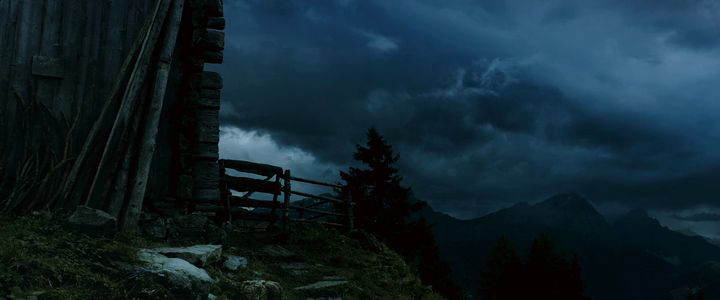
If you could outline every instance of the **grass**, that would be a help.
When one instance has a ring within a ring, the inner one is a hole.
[[[59,218],[49,215],[31,217],[0,217],[0,299],[126,299],[161,290],[158,286],[123,269],[124,264],[136,263],[136,248],[147,244],[144,240],[131,236],[119,236],[112,238],[94,238],[65,230],[61,225]]]
[[[250,261],[247,269],[230,272],[218,265],[205,268],[217,282],[210,291],[220,299],[243,299],[239,289],[240,283],[245,280],[261,279],[279,282],[283,286],[284,299],[304,299],[308,297],[341,297],[345,299],[441,299],[422,284],[398,255],[388,250],[378,253],[363,248],[361,243],[336,231],[319,226],[306,225],[292,227],[286,232],[264,233],[233,233],[224,247],[224,253],[246,256]],[[138,247],[160,246],[139,237],[123,235],[112,237],[97,238],[66,230],[60,217],[45,214],[36,216],[0,217],[0,300],[13,299],[178,299],[183,297],[174,295],[157,279],[133,270],[132,265],[139,264],[136,257]],[[348,284],[316,291],[298,291],[293,288],[319,281],[328,276],[345,278]],[[295,254],[289,257],[274,257],[262,254],[261,248],[268,245],[277,245]],[[300,273],[284,268],[292,263],[306,265],[306,272]]]
[[[221,274],[216,270],[211,270],[212,274],[222,278],[224,282],[235,282],[243,280],[260,279],[277,281],[284,287],[285,299],[301,299],[316,297],[342,297],[342,299],[443,299],[421,284],[417,277],[397,254],[388,250],[378,253],[363,248],[359,241],[344,236],[340,232],[317,225],[308,224],[292,226],[287,233],[267,234],[238,234],[231,236],[232,244],[243,246],[230,248],[230,252],[248,257],[250,262],[248,269],[240,273]],[[341,277],[349,283],[340,286],[314,291],[298,291],[293,288],[321,281],[327,277]],[[294,257],[272,257],[262,254],[261,247],[269,244],[278,245],[294,253]],[[292,263],[301,263],[307,266],[307,272],[299,274],[282,267]],[[226,299],[235,299],[236,295],[218,290],[216,294]]]

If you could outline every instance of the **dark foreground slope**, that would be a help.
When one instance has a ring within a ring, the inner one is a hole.
[[[471,292],[477,291],[486,262],[485,258],[500,236],[506,235],[514,241],[521,255],[525,256],[534,238],[544,234],[549,234],[559,249],[568,255],[578,254],[582,265],[587,294],[594,299],[673,299],[672,295],[684,295],[689,287],[703,285],[710,294],[720,276],[715,267],[720,259],[720,249],[699,237],[686,236],[662,226],[642,210],[632,211],[611,224],[584,199],[576,194],[562,194],[533,205],[522,203],[476,219],[460,220],[427,209],[424,216],[435,224],[434,231],[443,256],[451,265],[457,280]],[[706,299],[720,299],[720,295],[706,294]]]
[[[355,234],[353,239],[336,231],[317,226],[292,226],[288,232],[262,233],[231,232],[222,248],[223,255],[236,255],[248,259],[247,267],[230,272],[220,261],[203,267],[215,281],[199,299],[211,294],[218,299],[244,299],[243,282],[261,280],[277,282],[282,289],[282,299],[302,299],[323,297],[349,299],[442,299],[424,286],[398,255],[367,235]],[[143,263],[138,260],[138,249],[169,246],[188,243],[152,241],[134,236],[118,236],[110,238],[91,237],[63,229],[61,218],[47,216],[0,218],[0,299],[196,299],[171,288],[164,279],[149,273]],[[322,287],[322,282],[330,282],[336,285]]]

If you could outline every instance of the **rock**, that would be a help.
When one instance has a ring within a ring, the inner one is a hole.
[[[304,275],[304,274],[308,273],[311,266],[306,263],[300,262],[293,262],[281,265],[281,268],[286,270],[292,274],[296,276]]]
[[[296,255],[292,252],[280,246],[274,245],[268,245],[263,247],[259,250],[259,254],[266,256],[278,258],[290,258],[295,256]]]
[[[245,281],[240,284],[240,290],[243,296],[242,299],[253,300],[278,300],[282,299],[282,289],[279,283],[271,281],[259,280],[251,280],[249,281]]]
[[[153,250],[143,249],[138,254],[138,258],[142,261],[148,264],[148,269],[144,270],[162,276],[171,287],[171,290],[180,291],[192,295],[195,297],[207,295],[207,292],[214,281],[204,269],[199,268],[180,258],[170,258],[159,253]]]
[[[117,222],[116,218],[103,211],[86,206],[78,206],[74,213],[68,218],[67,222],[73,229],[90,234],[110,234],[115,232]]]
[[[346,278],[341,276],[326,276],[322,278],[324,279],[322,280],[327,281],[346,281]]]
[[[225,268],[230,270],[235,271],[239,269],[243,269],[247,268],[248,264],[248,262],[247,258],[239,256],[229,255],[225,261],[223,265]]]
[[[347,281],[343,280],[329,280],[327,281],[319,281],[312,284],[307,285],[299,287],[296,287],[295,290],[312,290],[323,289],[343,285],[347,283]]]
[[[219,261],[222,256],[222,245],[195,245],[188,247],[168,247],[148,249],[151,251],[159,253],[168,257],[179,258],[200,267],[204,267]]]
[[[207,295],[207,299],[210,300],[216,300],[217,298],[217,296],[211,293]]]

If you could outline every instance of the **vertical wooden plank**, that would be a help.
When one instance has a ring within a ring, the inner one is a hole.
[[[85,13],[85,6],[82,1],[63,1],[61,10],[62,20],[60,57],[63,59],[65,71],[58,90],[56,108],[59,113],[67,117],[70,120],[68,136],[70,143],[67,148],[63,150],[65,158],[76,149],[79,144],[76,137],[83,136],[83,132],[74,134],[83,129],[78,127],[79,115],[81,108],[77,102],[76,93],[76,86],[80,77],[80,65],[84,28],[85,17],[76,17]]]
[[[105,9],[110,10],[106,13],[107,17],[104,25],[103,54],[103,64],[104,72],[102,80],[102,90],[108,91],[112,85],[120,65],[124,57],[123,55],[125,46],[126,25],[129,6],[127,4],[127,0],[111,0]]]
[[[24,128],[30,125],[27,119],[29,114],[20,114],[19,112],[30,106],[30,103],[34,97],[34,91],[31,78],[31,71],[32,53],[39,50],[40,36],[40,28],[44,3],[42,0],[26,0],[21,2],[20,17],[18,24],[18,31],[15,41],[16,45],[13,63],[13,76],[11,81],[9,105],[15,114],[12,129],[8,132],[10,136],[9,139],[15,142],[10,154],[11,158],[19,162],[28,152],[26,148],[19,145],[25,145],[34,146],[26,141],[28,128]]]
[[[291,193],[291,174],[290,170],[285,170],[283,176],[284,185],[283,188],[284,197],[283,210],[283,224],[286,228],[289,221],[289,209]]]
[[[43,15],[41,29],[41,41],[39,45],[39,51],[34,54],[49,58],[59,58],[59,50],[61,43],[60,37],[61,23],[61,0],[45,0],[45,6],[43,10]],[[36,82],[36,100],[47,108],[57,120],[63,120],[64,116],[58,115],[55,106],[56,91],[58,86],[58,79],[41,76],[37,74],[33,74],[33,78]],[[33,60],[34,65],[38,60]]]
[[[8,149],[3,147],[3,145],[8,145],[12,137],[13,126],[15,118],[15,107],[11,92],[10,83],[14,69],[13,64],[16,42],[17,24],[21,2],[9,0],[4,0],[3,5],[7,18],[3,18],[3,27],[0,33],[3,37],[3,41],[0,45],[0,110],[2,113],[0,116],[0,155],[0,166],[6,167],[14,161],[8,153]],[[5,176],[1,172],[0,176]]]

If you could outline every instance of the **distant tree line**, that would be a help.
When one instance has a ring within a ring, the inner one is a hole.
[[[556,253],[553,243],[548,236],[543,236],[534,240],[526,260],[521,259],[511,241],[508,237],[504,236],[499,238],[488,258],[486,270],[483,275],[480,292],[486,299],[497,300],[532,299],[581,300],[590,299],[583,294],[584,287],[581,275],[582,270],[576,254],[569,260],[564,256]]]
[[[353,156],[355,160],[363,164],[362,168],[352,167],[340,174],[345,183],[342,192],[346,196],[350,195],[356,204],[353,210],[356,228],[373,234],[381,239],[390,247],[404,257],[405,261],[418,272],[423,283],[432,286],[434,291],[450,299],[459,299],[463,297],[462,290],[450,278],[450,267],[441,258],[432,230],[432,226],[423,218],[414,215],[424,207],[427,203],[411,200],[412,190],[402,184],[403,177],[399,175],[399,171],[396,166],[399,158],[391,146],[375,128],[370,128],[367,132],[367,141],[365,145],[356,145],[356,151]]]

